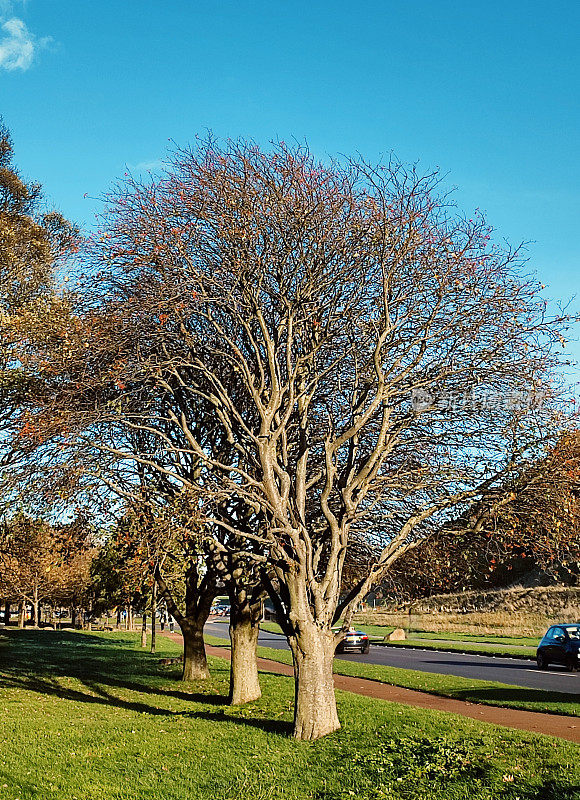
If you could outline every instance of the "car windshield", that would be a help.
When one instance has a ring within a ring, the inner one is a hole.
[[[568,625],[564,627],[570,639],[580,639],[580,625]]]

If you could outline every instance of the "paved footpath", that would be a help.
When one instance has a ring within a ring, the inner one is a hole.
[[[440,696],[361,678],[356,678],[335,674],[334,678],[335,688],[369,697],[422,708],[452,713],[483,722],[531,732],[544,734],[580,743],[580,718],[553,714],[527,711],[473,703]],[[259,670],[287,676],[293,676],[293,666],[267,659],[258,658]],[[226,659],[230,658],[230,648],[206,645],[208,654]],[[176,640],[181,641],[182,637],[177,634],[168,634]]]

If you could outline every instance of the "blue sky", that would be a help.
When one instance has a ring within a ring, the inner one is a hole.
[[[0,0],[0,112],[13,134],[18,165],[26,176],[43,182],[48,199],[70,217],[89,227],[98,204],[95,200],[129,164],[134,170],[162,159],[171,139],[182,145],[210,128],[219,136],[245,136],[258,140],[306,138],[317,155],[360,152],[370,160],[393,150],[400,159],[443,169],[462,209],[484,208],[499,234],[513,242],[530,241],[531,264],[555,300],[575,295],[580,275],[580,4],[577,0],[478,2],[435,0],[365,2],[213,0]]]

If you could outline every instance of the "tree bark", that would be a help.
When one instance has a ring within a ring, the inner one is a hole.
[[[216,594],[216,587],[215,578],[208,568],[201,580],[195,560],[189,566],[185,575],[186,592],[185,601],[185,614],[178,607],[161,573],[159,565],[155,567],[155,587],[158,586],[165,604],[167,611],[177,621],[184,639],[183,669],[181,679],[185,681],[194,680],[204,680],[209,678],[209,673],[203,636],[203,629],[209,615],[212,602]]]
[[[295,677],[295,700],[293,737],[300,740],[315,740],[338,730],[340,726],[336,705],[333,676],[333,662],[335,647],[334,634],[330,631],[322,630],[311,623],[300,623],[300,627],[289,641],[293,653]]]
[[[38,596],[38,592],[36,588],[35,588],[34,592],[33,613],[34,627],[37,628],[40,626],[40,604]]]
[[[141,647],[146,647],[147,643],[147,616],[145,611],[143,611],[142,618],[141,641]]]
[[[11,604],[7,602],[5,603],[4,614],[4,623],[7,627],[10,623],[10,614]]]
[[[254,701],[261,697],[261,691],[258,672],[257,655],[257,649],[259,630],[259,622],[253,622],[250,612],[235,613],[232,606],[229,629],[231,645],[230,680],[230,688],[229,701],[231,705],[239,705]]]
[[[157,585],[154,580],[152,589],[151,606],[151,653],[155,653],[156,649],[156,625],[157,603]]]
[[[202,613],[193,617],[183,618],[179,623],[184,641],[184,650],[182,678],[183,681],[197,680],[204,680],[209,679],[210,675],[208,666],[203,635],[203,630],[208,614]]]
[[[249,598],[245,590],[238,591],[234,584],[230,590],[230,621],[229,630],[231,646],[229,701],[231,705],[241,705],[258,699],[261,695],[257,659],[257,648],[262,606],[261,593],[255,598]]]
[[[20,601],[18,608],[18,627],[22,629],[25,625],[25,606],[24,601]]]

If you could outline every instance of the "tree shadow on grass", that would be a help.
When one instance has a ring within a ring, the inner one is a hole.
[[[580,800],[580,784],[566,784],[560,781],[545,780],[541,785],[528,787],[515,784],[498,796],[498,800]]]
[[[578,695],[522,687],[504,688],[490,688],[479,689],[473,688],[466,690],[454,690],[452,696],[456,699],[485,704],[502,705],[509,703],[519,703],[523,704],[536,703],[540,712],[546,703],[557,703],[564,707],[560,710],[551,708],[546,710],[552,713],[566,716],[577,717],[577,714],[572,713],[574,707],[578,707]],[[567,704],[570,708],[570,714],[565,713]]]
[[[267,733],[272,733],[286,737],[290,736],[292,732],[293,726],[291,722],[283,720],[264,719],[260,719],[253,717],[241,717],[227,714],[225,711],[218,712],[206,711],[181,712],[181,716],[189,718],[201,719],[212,721],[230,722],[236,724],[254,728],[261,730]]]
[[[146,680],[173,680],[176,676],[160,670],[159,661],[149,654],[133,650],[134,642],[126,642],[132,651],[119,654],[119,645],[123,640],[111,642],[89,634],[78,635],[72,632],[51,632],[51,642],[39,631],[17,631],[13,641],[15,647],[0,668],[0,687],[24,690],[75,702],[99,705],[155,716],[226,720],[236,724],[254,727],[268,732],[286,735],[290,732],[290,724],[279,720],[252,718],[227,713],[228,699],[225,695],[155,686]],[[173,709],[161,707],[155,703],[155,698],[176,700],[207,706],[220,706],[224,709],[217,713],[201,709]],[[134,692],[151,697],[151,703],[120,697],[114,690]],[[69,677],[79,682],[79,687],[65,686],[63,681]],[[76,646],[70,650],[65,645],[70,642]],[[143,675],[143,680],[126,675]],[[229,666],[217,672],[229,673]]]
[[[234,724],[256,728],[268,733],[283,735],[290,735],[292,725],[287,721],[254,718],[238,716],[234,713],[227,713],[228,704],[225,696],[200,693],[169,693],[172,697],[177,695],[181,699],[201,705],[221,706],[222,710],[217,712],[193,709],[169,709],[142,702],[120,698],[107,689],[107,685],[142,692],[142,685],[128,682],[100,680],[83,680],[86,691],[63,686],[56,680],[48,677],[15,676],[0,680],[1,688],[17,688],[76,702],[100,705],[153,716],[176,717],[222,721],[228,721]],[[165,692],[149,691],[150,694],[166,695]]]
[[[17,796],[26,793],[29,798],[41,797],[41,800],[45,800],[46,795],[45,790],[38,787],[33,783],[29,781],[23,780],[20,775],[16,780],[13,774],[4,770],[0,770],[0,784],[3,788],[6,787],[18,789]]]
[[[89,680],[82,680],[83,690],[64,686],[55,678],[26,675],[0,678],[0,684],[1,688],[26,690],[75,702],[103,705],[155,716],[174,716],[185,712],[164,708],[148,703],[120,698],[107,689],[107,679]],[[183,698],[188,701],[208,705],[227,705],[227,699],[223,696],[200,693],[183,694]],[[143,686],[135,684],[124,685],[120,682],[114,682],[115,687],[127,689],[143,693]],[[156,694],[164,697],[164,692],[151,692],[147,694]]]
[[[461,661],[461,667],[473,667],[479,669],[497,669],[499,665],[503,669],[515,671],[519,671],[532,669],[535,673],[535,661],[532,659],[526,659],[524,665],[520,662],[525,659],[518,660],[513,658],[506,657],[501,659],[501,664],[498,665],[497,658],[495,662],[487,662],[483,660],[471,661]],[[448,666],[457,666],[457,661],[445,659],[432,659],[430,663]],[[566,672],[565,667],[563,666],[558,671]]]

